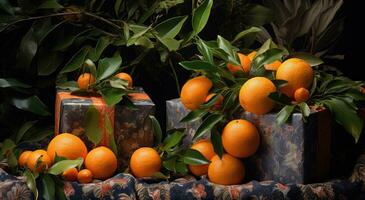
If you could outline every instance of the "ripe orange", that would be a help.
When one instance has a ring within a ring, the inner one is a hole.
[[[87,169],[82,169],[84,170],[80,170],[77,175],[77,178],[78,182],[83,183],[90,183],[92,181],[93,177],[93,175],[91,171]]]
[[[269,64],[265,65],[265,68],[266,70],[277,71],[277,70],[282,63],[280,62],[282,61],[277,60]]]
[[[18,164],[20,167],[24,167],[27,163],[27,161],[29,157],[29,155],[33,152],[31,151],[25,151],[21,153],[18,159]]]
[[[281,87],[281,92],[292,98],[294,95],[295,90],[296,90],[302,87],[308,89],[312,83],[314,74],[313,70],[309,64],[303,60],[296,58],[290,58],[282,63],[278,69],[276,75],[276,79],[289,81],[288,82],[285,86]]]
[[[237,120],[233,120],[228,123],[223,130],[222,137],[222,143],[224,148],[226,152],[233,156],[240,158],[245,158],[250,156],[254,154],[258,148],[260,143],[260,137],[258,131],[254,125],[250,122],[246,120],[239,119]]]
[[[221,160],[218,155],[214,156],[211,160],[211,163],[209,164],[208,173],[209,180],[214,183],[224,185],[228,185],[239,184],[244,180],[245,172],[245,168],[241,160],[238,159],[228,154],[224,154]]]
[[[66,170],[62,173],[62,175],[63,179],[67,181],[76,181],[78,176],[78,170],[75,168],[71,168]]]
[[[88,88],[91,84],[95,83],[96,79],[95,78],[92,74],[88,73],[84,73],[80,75],[77,81],[78,85],[80,89],[88,89]]]
[[[262,77],[255,77],[250,79],[244,83],[240,90],[239,97],[240,103],[243,108],[247,111],[259,115],[264,114],[268,112],[274,107],[274,102],[267,96],[271,93],[276,91],[276,88],[272,81],[266,78]]]
[[[199,108],[201,104],[203,104],[205,101],[209,91],[213,85],[211,81],[207,78],[203,76],[199,76],[191,79],[186,82],[182,88],[180,96],[182,104],[187,108],[191,110],[195,110]]]
[[[211,142],[207,140],[201,140],[192,145],[191,149],[193,149],[199,151],[206,159],[210,160],[215,154],[213,146]],[[197,176],[201,176],[205,174],[207,174],[209,164],[204,164],[206,165],[189,165],[189,168],[192,173]]]
[[[132,172],[137,178],[146,177],[150,177],[154,175],[155,173],[160,171],[161,165],[161,159],[158,153],[155,149],[148,147],[144,147],[137,149],[132,155],[130,161],[130,168]]]
[[[88,153],[85,160],[85,167],[91,171],[93,175],[94,178],[99,179],[105,179],[109,178],[113,175],[117,168],[117,159],[115,155],[109,148],[102,146],[95,148]]]
[[[28,157],[27,162],[27,166],[31,171],[39,173],[45,169],[49,168],[51,166],[52,162],[49,156],[45,150],[43,150],[39,149],[41,150],[36,150],[31,153]]]
[[[251,53],[247,55],[251,61],[253,60],[257,53],[256,51],[252,51]]]
[[[55,158],[55,155],[69,159],[76,159],[80,157],[84,158],[85,160],[88,151],[86,146],[82,140],[78,137],[74,135],[67,133],[62,133],[53,138],[50,142],[47,149],[47,153],[48,153],[52,161],[53,162]]]
[[[121,72],[123,73],[119,73],[115,75],[116,77],[124,80],[128,81],[128,87],[132,87],[133,83],[133,79],[132,78],[129,74],[125,73]]]
[[[296,102],[301,103],[301,102],[305,102],[309,99],[310,95],[310,92],[305,88],[300,88],[296,90],[294,94],[294,98]]]
[[[230,72],[235,73],[239,72],[237,71],[242,71],[246,73],[248,73],[250,71],[250,67],[251,61],[249,57],[241,53],[237,53],[238,57],[239,57],[240,63],[242,65],[234,65],[230,63],[227,64],[227,68],[228,68]]]
[[[220,108],[222,104],[224,99],[222,95],[219,95],[219,96],[215,103],[212,107],[214,108],[212,109],[218,109]],[[217,94],[214,93],[209,94],[206,98],[205,103],[209,101],[209,100]]]

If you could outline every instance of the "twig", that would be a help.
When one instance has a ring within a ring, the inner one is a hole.
[[[176,85],[177,89],[178,95],[180,95],[180,87],[178,77],[176,72],[174,68],[174,66],[171,60],[171,58],[167,59],[169,60],[169,64],[172,70]]]

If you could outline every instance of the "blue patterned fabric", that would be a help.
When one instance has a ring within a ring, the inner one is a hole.
[[[239,185],[226,186],[214,184],[208,181],[205,176],[198,180],[192,177],[188,177],[180,178],[170,182],[164,181],[137,179],[129,174],[119,174],[105,181],[86,184],[80,184],[76,182],[65,182],[64,189],[67,199],[79,200],[108,199],[120,199],[124,200],[135,199],[145,199],[149,200],[164,199],[174,199],[178,200],[199,199],[263,199],[267,200],[286,199],[304,200],[321,199],[347,199],[352,200],[361,199],[365,199],[365,153],[360,156],[351,176],[345,180],[335,180],[323,183],[305,184],[284,184],[274,181],[253,181]],[[0,168],[0,199],[5,200],[32,199],[33,197],[31,192],[26,185],[24,177],[17,177],[10,175]]]

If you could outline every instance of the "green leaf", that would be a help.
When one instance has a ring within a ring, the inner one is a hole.
[[[295,106],[296,105],[287,105],[283,107],[277,115],[276,124],[279,126],[285,123],[291,115],[294,110]]]
[[[351,134],[354,138],[356,143],[357,143],[363,128],[363,122],[357,114],[356,111],[351,108],[348,104],[341,100],[336,98],[331,98],[331,99],[320,101],[327,107],[328,107],[332,114],[333,114],[336,121],[345,128],[345,130]]]
[[[42,195],[45,200],[51,200],[55,199],[55,183],[51,175],[47,174],[43,174],[45,175],[42,178],[42,184],[43,188],[42,193],[43,191]]]
[[[129,26],[126,22],[123,22],[123,32],[125,41],[128,41],[130,37]]]
[[[207,111],[198,109],[198,110],[191,111],[184,117],[180,120],[181,123],[190,122],[192,122],[202,118],[206,113],[207,115]]]
[[[283,56],[288,55],[288,52],[285,50],[273,48],[274,49],[270,49],[260,55],[256,56],[252,63],[251,64],[250,75],[259,76],[264,75],[265,71],[266,71],[264,66],[277,60],[282,60]]]
[[[105,89],[101,89],[101,93],[103,98],[105,101],[109,106],[113,106],[121,101],[126,94],[126,91],[122,89],[116,88],[103,88]]]
[[[22,139],[25,133],[39,121],[34,120],[36,121],[29,121],[23,124],[18,131],[16,135],[15,143],[19,143]]]
[[[47,137],[53,134],[54,133],[54,129],[53,127],[51,128],[47,128],[39,130],[36,129],[36,132],[30,131],[32,132],[27,132],[23,139],[21,143],[33,143],[41,141]]]
[[[310,54],[311,53],[301,52],[297,52],[293,54],[292,53],[291,57],[298,58],[299,58],[305,61],[312,66],[317,66],[323,63],[324,63],[321,59],[315,56]]]
[[[121,58],[119,53],[116,53],[113,57],[109,58],[104,58],[100,60],[99,59],[99,63],[97,71],[97,80],[99,81],[109,77],[110,76],[117,72],[122,63],[122,58]]]
[[[156,35],[156,37],[163,45],[167,47],[169,51],[177,51],[179,48],[182,41],[182,40],[179,41],[175,39],[171,38],[161,38]]]
[[[188,17],[186,16],[178,16],[166,20],[160,23],[154,27],[154,30],[158,32],[159,37],[164,38],[174,38],[180,31],[184,23]]]
[[[307,103],[303,102],[299,104],[298,105],[300,109],[302,114],[305,118],[309,116],[310,114],[310,109]]]
[[[183,155],[182,156],[183,161],[185,164],[198,165],[208,164],[211,162],[205,158],[199,151],[192,149],[187,149]]]
[[[12,15],[14,15],[14,10],[10,3],[9,4],[8,0],[1,0],[0,3],[0,10],[4,11],[9,14]]]
[[[115,141],[114,132],[114,127],[113,127],[110,119],[108,115],[104,115],[104,120],[105,128],[109,138],[109,143],[108,143],[111,150],[113,151],[115,155],[118,155],[118,149]]]
[[[136,40],[145,34],[150,30],[151,30],[151,27],[139,27],[137,28],[142,28],[139,32],[135,32],[135,34],[127,40],[127,46],[131,46],[132,45],[136,43],[134,42],[138,41]]]
[[[55,40],[52,46],[52,50],[55,51],[63,51],[65,50],[73,44],[76,39],[77,38],[86,33],[90,31],[92,29],[87,29],[77,33],[79,32],[71,32],[71,33],[66,35],[62,34],[62,37],[59,37],[56,42]]]
[[[16,57],[16,65],[19,69],[23,69],[28,70],[31,63],[37,51],[38,46],[36,37],[35,36],[35,30],[34,23],[33,25],[29,30],[24,36],[21,41],[19,47]]]
[[[162,131],[160,125],[158,121],[153,115],[149,115],[149,117],[151,121],[153,129],[155,140],[155,144],[157,144],[157,145],[161,143],[162,139]]]
[[[63,57],[62,56],[59,52],[55,51],[51,51],[41,48],[38,53],[38,60],[37,65],[38,75],[43,76],[47,76],[55,72],[62,62]]]
[[[65,73],[74,71],[78,69],[82,66],[87,55],[90,49],[90,47],[83,47],[77,52],[72,57],[66,64],[63,69],[62,69],[60,73]]]
[[[201,70],[207,72],[216,73],[220,71],[217,66],[213,65],[210,63],[205,61],[195,60],[193,61],[183,61],[179,63],[181,66],[188,70]]]
[[[287,85],[288,81],[284,80],[281,80],[277,79],[275,80],[271,80],[276,87],[278,89],[286,85]]]
[[[166,160],[164,160],[162,164],[164,168],[165,168],[170,171],[176,172],[176,163],[177,157],[175,156],[173,157],[172,157]]]
[[[201,137],[207,132],[211,131],[214,126],[218,123],[224,118],[224,115],[223,115],[219,113],[213,113],[215,114],[210,114],[202,123],[199,127],[194,135],[193,140],[197,139]]]
[[[153,174],[152,177],[154,180],[157,179],[163,179],[168,180],[169,177],[164,174],[160,172],[157,172]]]
[[[55,179],[55,183],[56,183],[55,188],[55,192],[56,198],[54,199],[61,200],[66,200],[66,198],[64,190],[64,182],[58,179]]]
[[[219,35],[218,35],[217,39],[218,47],[228,54],[228,59],[229,63],[231,63],[237,65],[241,65],[239,58],[236,51],[238,50],[233,46],[231,45],[229,41]]]
[[[221,158],[222,158],[224,151],[223,152],[223,147],[221,135],[218,131],[217,132],[216,130],[211,132],[211,140],[214,148],[214,152]]]
[[[254,58],[260,55],[268,50],[272,48],[278,48],[276,44],[274,43],[273,42],[271,39],[269,39],[265,41],[257,52]]]
[[[136,46],[141,46],[147,49],[150,49],[154,47],[154,45],[152,41],[147,37],[143,36],[142,36],[138,38],[135,43]]]
[[[61,83],[56,86],[57,89],[61,89],[74,91],[79,89],[78,85],[76,81],[69,81]]]
[[[103,52],[112,42],[112,40],[110,38],[106,37],[100,37],[95,47],[95,48],[90,51],[88,56],[92,61],[96,62],[99,58]]]
[[[180,143],[184,136],[185,136],[183,132],[177,131],[176,131],[170,135],[168,135],[165,139],[163,143],[163,146],[160,148],[164,151],[168,150],[174,147],[178,144]]]
[[[51,174],[55,175],[59,175],[65,171],[71,168],[78,168],[82,166],[83,162],[83,158],[76,158],[78,159],[70,160],[64,160],[54,163],[50,169],[49,167],[48,173]]]
[[[199,34],[203,29],[207,23],[210,15],[211,9],[213,4],[213,0],[205,0],[198,8],[193,11],[192,25],[194,32],[195,35]]]
[[[125,89],[123,90],[127,89],[128,85],[128,81],[126,80],[114,77],[109,81],[109,82],[111,86],[112,87],[114,88]]]
[[[19,109],[26,111],[28,111],[38,115],[45,116],[49,116],[50,114],[46,106],[36,95],[23,99],[15,98],[11,99],[11,101],[10,103]]]
[[[177,173],[186,174],[188,171],[187,164],[186,164],[183,162],[178,160],[175,165],[175,168]]]
[[[45,1],[40,5],[36,8],[39,9],[58,9],[63,8],[63,6],[59,4],[56,0],[47,0]]]
[[[213,65],[214,65],[214,61],[213,54],[210,48],[203,40],[199,38],[197,41],[197,47],[199,51],[203,56],[204,60],[212,64]]]
[[[220,96],[222,95],[220,94],[215,94],[211,99],[210,97],[209,101],[201,105],[200,104],[200,109],[207,109],[213,106],[213,104],[214,106]]]
[[[86,113],[85,121],[84,121],[86,125],[85,128],[85,134],[87,137],[93,144],[98,145],[100,142],[102,138],[102,131],[98,125],[99,123],[99,119],[101,114],[99,112],[95,107],[96,106],[90,105]]]
[[[9,139],[5,139],[1,144],[1,149],[0,147],[1,153],[1,155],[4,155],[8,153],[13,151],[13,150],[16,146],[16,145],[13,140]]]
[[[243,31],[242,31],[235,36],[231,43],[235,43],[236,42],[242,38],[249,34],[260,32],[263,31],[260,28],[256,27],[252,27],[248,29],[247,29]]]
[[[38,191],[36,185],[35,177],[33,173],[27,169],[26,169],[23,174],[26,178],[27,185],[29,189],[33,192],[35,198],[33,199],[38,199]]]
[[[114,6],[114,10],[117,17],[119,17],[119,11],[122,4],[123,0],[116,0]]]
[[[33,86],[31,86],[19,81],[19,80],[11,78],[0,78],[0,88],[15,87],[26,88],[30,88]]]

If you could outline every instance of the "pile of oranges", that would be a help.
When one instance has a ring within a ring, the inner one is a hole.
[[[20,167],[25,167],[36,173],[46,172],[52,165],[56,161],[56,157],[60,157],[65,159],[72,160],[79,158],[83,158],[84,162],[84,169],[79,170],[75,168],[70,168],[64,171],[62,175],[63,179],[67,181],[78,181],[81,183],[88,183],[95,179],[99,179],[103,180],[111,177],[115,172],[117,168],[117,159],[114,153],[109,148],[102,146],[97,147],[88,152],[87,148],[83,141],[77,136],[67,133],[62,133],[53,138],[48,145],[47,150],[40,149],[33,151],[25,151],[18,157],[18,163]]]

